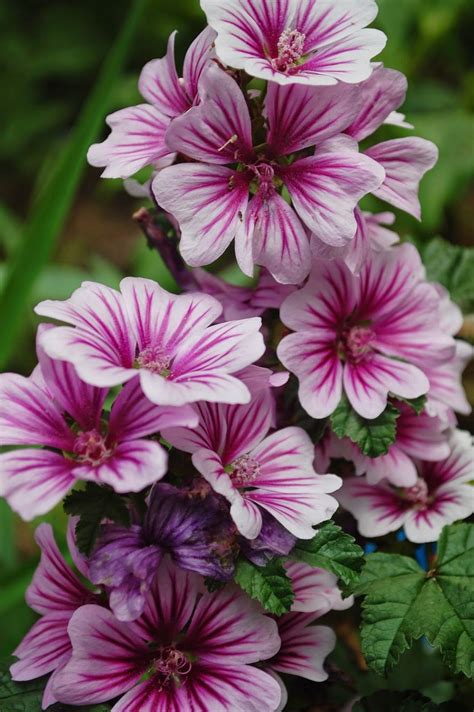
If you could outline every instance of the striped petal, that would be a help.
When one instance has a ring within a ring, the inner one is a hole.
[[[117,620],[112,612],[100,606],[86,605],[79,608],[70,620],[68,631],[73,649],[72,658],[64,668],[57,674],[53,688],[54,695],[62,702],[74,705],[100,703],[121,695],[138,682],[143,672],[141,659],[149,652],[146,643],[140,636],[137,628],[134,623],[123,623]]]
[[[0,374],[0,398],[2,405],[0,413],[0,445],[43,445],[63,450],[70,450],[74,441],[74,437],[59,409],[52,399],[48,392],[39,387],[33,380],[13,373]]]
[[[97,466],[87,465],[74,466],[72,473],[76,479],[102,483],[111,486],[117,493],[138,492],[162,478],[166,474],[168,458],[166,450],[157,442],[145,440],[128,440],[118,444],[113,453],[103,464]]]
[[[299,538],[308,539],[314,536],[313,526],[330,518],[337,509],[337,501],[326,493],[336,491],[341,485],[341,479],[332,475],[316,475],[313,470],[314,448],[309,437],[302,429],[289,427],[276,432],[266,438],[249,454],[259,465],[259,472],[252,484],[252,489],[244,493],[244,498],[262,507],[275,517],[286,529]]]
[[[249,183],[244,174],[240,174],[224,166],[188,163],[170,167],[161,171],[153,181],[152,188],[157,201],[162,208],[173,215],[179,223],[181,234],[180,250],[186,262],[191,266],[198,266],[212,263],[222,255],[234,237],[246,211],[248,200],[248,187]]]
[[[58,406],[72,417],[82,430],[91,430],[99,427],[104,402],[107,394],[107,390],[92,387],[79,379],[73,366],[67,362],[51,359],[45,352],[41,345],[42,335],[55,327],[51,325],[41,324],[38,329],[38,337],[37,352],[42,374],[49,392]]]
[[[122,296],[118,291],[97,283],[84,282],[80,288],[74,291],[69,300],[61,301],[46,300],[36,306],[35,312],[40,315],[76,326],[91,335],[100,339],[108,345],[111,353],[115,354],[116,362],[127,366],[131,365],[135,350],[135,344],[131,337],[131,330]],[[45,343],[50,337],[52,331],[45,334]]]
[[[291,196],[295,209],[307,227],[321,240],[331,245],[341,246],[354,237],[357,227],[354,211],[360,199],[380,186],[384,178],[384,171],[378,164],[353,150],[341,151],[336,145],[332,151],[322,145],[315,156],[300,159],[281,170],[281,176]]]
[[[365,154],[379,163],[385,169],[386,177],[381,186],[373,190],[374,195],[407,212],[417,218],[421,220],[421,208],[418,196],[419,183],[426,172],[432,169],[438,159],[438,150],[432,142],[419,138],[396,139],[378,144],[368,149]]]
[[[357,88],[340,86],[319,88],[294,84],[283,87],[276,83],[269,83],[265,102],[268,126],[267,142],[276,155],[287,155],[315,145],[344,131],[358,111],[359,93]]]
[[[221,314],[222,308],[218,301],[210,296],[196,293],[192,294],[174,295],[161,288],[159,284],[150,279],[126,277],[120,284],[129,321],[140,350],[155,346],[163,347],[170,356],[174,355],[179,345],[189,336],[211,325]]]
[[[399,108],[404,101],[407,89],[407,79],[403,74],[395,70],[380,66],[375,68],[372,74],[358,89],[361,99],[359,111],[349,127],[344,130],[358,141],[362,141],[373,133],[384,123],[394,110]]]
[[[198,424],[198,414],[188,405],[176,407],[153,406],[144,395],[140,385],[140,381],[138,377],[125,385],[113,403],[109,421],[109,436],[122,440],[136,440],[160,432],[165,428],[174,427],[184,427],[195,428]]]
[[[165,117],[173,118],[185,112],[190,107],[190,101],[179,81],[174,58],[174,48],[176,35],[176,31],[171,33],[168,41],[167,54],[163,58],[151,60],[144,66],[140,75],[138,87],[144,99],[159,109]]]
[[[337,576],[320,568],[316,568],[304,563],[288,560],[284,564],[286,570],[291,579],[293,591],[295,595],[291,610],[296,612],[311,613],[317,613],[318,617],[323,615],[330,610],[343,610],[349,608],[353,603],[353,596],[343,599],[337,584]]]
[[[388,452],[376,458],[370,458],[357,451],[353,452],[357,475],[366,474],[367,483],[375,485],[386,479],[392,485],[400,487],[411,487],[415,485],[418,477],[416,466],[412,459],[399,447],[398,443],[389,447]]]
[[[174,155],[165,142],[165,135],[169,125],[170,119],[157,108],[148,104],[142,104],[120,110],[108,116],[106,120],[112,131],[105,141],[91,146],[88,151],[87,158],[90,165],[105,168],[101,175],[105,178],[128,178],[146,166],[151,166],[157,164],[168,165],[174,161]]]
[[[183,79],[187,94],[191,100],[195,100],[198,94],[199,81],[203,71],[210,59],[215,58],[215,53],[213,45],[216,38],[216,32],[210,27],[206,27],[196,38],[189,47],[185,56],[183,68]]]
[[[280,643],[275,622],[263,614],[259,605],[247,596],[236,586],[229,586],[214,594],[205,593],[200,599],[195,610],[186,635],[186,646],[191,652],[195,651],[201,664],[206,665],[232,666],[236,664],[252,663],[272,657],[279,649]]]
[[[13,653],[19,660],[10,667],[10,671],[13,680],[20,681],[31,680],[48,674],[64,663],[70,658],[72,650],[67,630],[69,621],[72,613],[63,611],[48,614],[35,623]]]
[[[29,521],[35,517],[46,513],[55,507],[67,493],[76,480],[72,474],[73,462],[68,460],[62,455],[51,451],[36,449],[25,449],[7,452],[0,455],[0,493],[8,502],[11,508],[19,514],[24,520]]]
[[[278,621],[278,628],[282,643],[280,651],[270,664],[272,669],[276,671],[301,677],[317,682],[326,680],[328,675],[324,668],[325,659],[334,648],[336,643],[336,637],[333,630],[325,626],[311,626],[315,614],[289,613],[282,616]]]
[[[344,480],[343,486],[336,495],[340,504],[354,516],[357,521],[360,534],[367,537],[378,537],[397,530],[403,526],[406,520],[407,514],[405,503],[388,484],[370,485],[361,478],[349,478]]]
[[[242,271],[248,275],[253,275],[253,264],[263,265],[278,282],[285,284],[298,284],[307,276],[311,265],[311,256],[307,232],[293,208],[274,190],[268,198],[258,194],[251,200],[242,223],[237,232],[235,246],[237,260]]]
[[[353,408],[364,418],[373,419],[379,416],[386,407],[388,394],[391,393],[409,399],[418,397],[427,393],[429,389],[429,381],[423,372],[415,366],[399,360],[388,358],[380,354],[373,353],[370,358],[359,363],[353,363],[347,362],[344,367],[343,377],[344,389]]]
[[[205,69],[200,80],[201,104],[190,109],[187,113],[173,121],[167,132],[166,141],[170,149],[190,158],[212,164],[228,164],[237,162],[237,157],[243,161],[252,151],[252,133],[250,116],[245,97],[237,82],[214,63],[210,63]]]
[[[43,523],[36,528],[35,539],[41,550],[41,559],[26,593],[26,600],[29,606],[38,613],[45,615],[67,612],[70,617],[74,611],[87,600],[91,592],[86,588],[66,563],[55,541],[51,525]]]

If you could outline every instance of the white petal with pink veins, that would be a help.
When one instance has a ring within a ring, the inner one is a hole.
[[[191,163],[182,164],[167,168],[160,172],[153,182],[153,191],[157,201],[163,209],[175,216],[179,224],[181,232],[180,250],[186,262],[191,266],[199,266],[211,263],[220,257],[231,242],[244,218],[248,200],[248,181],[242,178],[240,174],[224,166]]]
[[[373,190],[374,195],[407,212],[417,218],[421,220],[421,208],[418,196],[419,183],[427,171],[433,168],[438,159],[438,150],[432,142],[419,138],[396,139],[378,144],[368,149],[365,153],[379,163],[385,170],[386,176],[385,180],[381,186]]]
[[[155,107],[147,103],[123,109],[108,116],[106,120],[112,131],[106,140],[90,147],[87,154],[88,162],[94,167],[105,167],[101,177],[108,178],[128,178],[138,172],[141,168],[160,162],[161,166],[168,165],[174,161],[174,155],[165,143],[165,136],[170,120]]]

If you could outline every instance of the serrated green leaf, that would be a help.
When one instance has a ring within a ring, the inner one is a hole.
[[[474,307],[474,281],[472,277],[474,270],[474,249],[451,244],[440,237],[436,237],[427,242],[417,241],[417,245],[427,272],[427,276],[430,281],[439,282],[449,290],[452,299],[467,311]]]
[[[391,690],[384,690],[375,693],[358,701],[352,708],[352,712],[383,712],[435,712],[440,708],[433,701],[416,691],[410,691],[398,692]]]
[[[418,638],[425,636],[433,646],[439,649],[446,663],[456,672],[462,672],[468,676],[474,676],[474,525],[463,523],[444,528],[441,536],[436,567],[427,573],[412,559],[399,555],[378,553],[369,555],[355,593],[364,595],[361,636],[362,650],[370,667],[379,674],[385,674],[398,660],[401,654]]]
[[[421,414],[425,407],[427,400],[427,395],[423,395],[416,398],[410,399],[406,399],[399,396],[395,397],[400,401],[404,403],[412,409],[417,415]]]
[[[291,558],[304,562],[316,568],[323,568],[337,575],[346,587],[353,587],[357,581],[364,558],[364,551],[355,541],[353,537],[346,533],[332,521],[328,521],[321,526],[313,539],[309,540],[299,540],[291,553]]]
[[[85,490],[75,490],[66,497],[63,504],[64,510],[67,514],[80,517],[76,527],[76,535],[78,550],[85,554],[89,555],[100,532],[101,522],[106,518],[126,526],[130,524],[129,512],[125,500],[108,487],[102,487],[94,483],[87,483]]]
[[[238,560],[236,567],[235,580],[242,589],[251,597],[259,601],[268,612],[279,615],[289,611],[294,599],[291,581],[280,560],[275,559],[263,567],[258,567],[246,560]]]
[[[338,437],[347,437],[358,446],[364,454],[372,458],[386,454],[391,444],[395,443],[396,435],[396,421],[399,416],[399,412],[393,405],[388,404],[384,412],[376,418],[371,420],[362,418],[352,407],[347,398],[344,394],[336,409],[331,416],[331,426]]]

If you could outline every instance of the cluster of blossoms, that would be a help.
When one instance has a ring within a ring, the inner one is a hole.
[[[103,176],[127,179],[129,189],[153,199],[158,213],[165,213],[174,236],[162,234],[158,246],[183,292],[172,295],[150,280],[125,277],[118,290],[86,282],[64,302],[44,301],[34,311],[63,325],[41,324],[37,339],[38,365],[29,377],[8,373],[0,376],[0,445],[16,446],[0,455],[0,494],[27,521],[54,508],[78,481],[86,481],[119,499],[127,512],[127,523],[105,516],[90,552],[79,551],[72,518],[67,541],[78,575],[64,561],[47,524],[36,530],[42,558],[26,601],[41,617],[15,651],[14,680],[28,680],[51,673],[42,702],[86,705],[114,700],[113,712],[275,712],[284,708],[288,696],[280,672],[319,682],[327,677],[323,662],[336,643],[332,629],[313,623],[331,609],[342,610],[353,602],[341,597],[335,575],[292,559],[297,540],[312,540],[340,506],[355,517],[361,537],[378,537],[403,528],[408,539],[417,543],[436,541],[444,524],[468,517],[473,511],[474,452],[470,436],[456,429],[456,413],[469,413],[460,378],[473,349],[456,338],[463,316],[440,285],[428,282],[418,252],[389,229],[394,215],[365,213],[358,204],[368,193],[419,218],[418,184],[437,159],[437,149],[425,139],[409,137],[364,144],[383,124],[411,129],[398,110],[405,98],[406,78],[372,59],[384,48],[385,35],[367,27],[377,15],[373,0],[337,0],[201,0],[209,25],[187,50],[181,79],[175,66],[173,33],[166,56],[145,65],[138,86],[146,103],[110,114],[108,139],[90,148],[88,161],[105,169]],[[280,616],[273,615],[234,582],[241,562],[260,570],[275,561],[282,562],[293,592],[292,605]],[[333,432],[334,419],[342,406],[367,430],[395,412],[396,426],[391,444],[376,455],[363,450],[352,433]],[[254,280],[252,287],[234,286],[202,268],[220,258],[233,241],[239,269]],[[151,178],[142,186],[129,179],[146,166]],[[160,231],[152,217],[147,230]]]

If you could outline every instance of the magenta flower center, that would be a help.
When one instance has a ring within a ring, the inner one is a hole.
[[[161,346],[152,346],[146,348],[140,352],[136,358],[136,367],[146,369],[156,374],[158,374],[166,378],[170,375],[170,370],[171,358]]]
[[[235,487],[245,487],[251,485],[257,477],[260,471],[260,467],[259,463],[248,455],[246,454],[237,458],[232,464],[229,469],[229,475]]]
[[[275,186],[274,182],[275,174],[273,167],[267,163],[263,162],[249,167],[254,173],[256,177],[256,190],[262,198],[266,199],[271,197],[271,196],[275,191]]]
[[[173,683],[177,685],[182,685],[185,681],[185,676],[188,675],[192,668],[192,664],[186,655],[173,646],[161,647],[159,651],[159,655],[154,657],[152,671],[158,674],[158,684],[161,689],[169,686]]]
[[[339,344],[339,350],[340,356],[344,361],[348,361],[352,363],[358,363],[364,360],[369,353],[373,350],[373,343],[375,336],[375,332],[368,326],[356,325],[345,328],[342,333]]]
[[[89,431],[79,432],[76,438],[74,446],[74,452],[79,462],[85,463],[96,466],[103,464],[113,453],[114,448],[107,444],[106,440],[101,433],[94,429]]]
[[[275,70],[283,72],[287,71],[299,63],[299,61],[304,53],[305,34],[295,29],[286,28],[280,36],[277,46],[278,50],[278,57],[272,60],[272,66]]]
[[[413,487],[403,489],[403,498],[408,501],[416,505],[420,508],[424,508],[428,504],[429,500],[429,493],[428,486],[425,480],[421,478],[418,478],[416,483]]]

